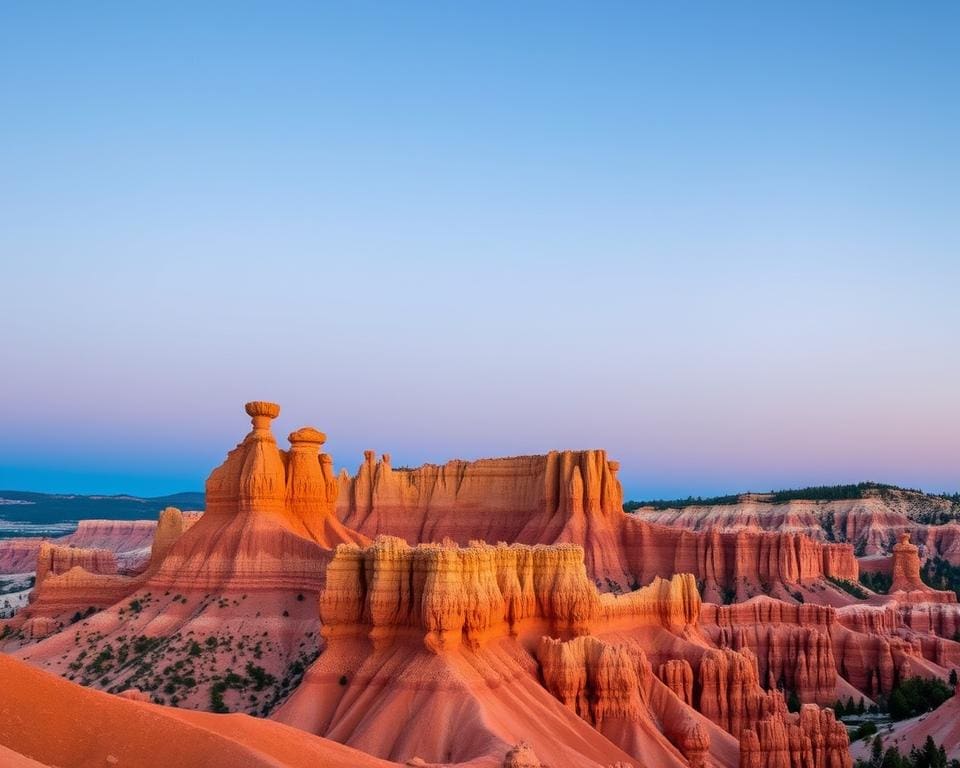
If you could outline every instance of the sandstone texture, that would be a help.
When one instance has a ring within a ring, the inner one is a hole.
[[[427,465],[413,470],[393,470],[388,454],[378,459],[368,450],[355,477],[340,472],[337,514],[346,525],[370,537],[388,533],[411,543],[451,540],[464,545],[474,539],[530,544],[573,543],[584,547],[588,572],[601,589],[619,591],[679,572],[692,573],[704,586],[705,599],[719,601],[731,590],[739,600],[766,593],[794,601],[796,591],[827,576],[855,581],[859,572],[851,545],[822,543],[800,534],[750,531],[700,533],[657,525],[622,512],[622,489],[617,479],[618,463],[608,459],[604,451],[563,451],[544,455]]]
[[[842,542],[851,544],[861,556],[869,558],[890,556],[902,533],[908,533],[912,542],[921,547],[923,556],[940,555],[955,564],[960,564],[960,523],[956,519],[959,513],[951,500],[907,490],[880,488],[866,491],[864,498],[818,501],[800,499],[777,503],[770,500],[769,494],[744,494],[736,504],[694,505],[670,509],[639,508],[637,516],[648,521],[698,531],[707,530],[734,531],[747,530],[801,533],[823,542]]]

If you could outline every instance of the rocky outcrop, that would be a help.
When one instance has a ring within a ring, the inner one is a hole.
[[[482,460],[471,462],[453,460],[441,466],[428,465],[412,470],[393,470],[388,454],[377,461],[373,451],[368,451],[355,477],[341,473],[337,514],[346,525],[371,537],[381,534],[396,535],[409,543],[436,542],[449,539],[463,545],[474,539],[532,544],[575,543],[584,547],[589,573],[625,586],[630,580],[615,540],[615,531],[622,517],[622,490],[616,475],[620,464],[609,460],[603,450],[549,452],[545,455]]]
[[[620,746],[642,758],[633,747],[637,732],[654,733],[661,737],[658,746],[662,752],[679,751],[691,766],[707,766],[712,739],[701,717],[687,706],[655,676],[643,650],[635,643],[610,644],[590,635],[566,641],[542,637],[536,652],[545,686],[561,702]]]
[[[516,634],[525,619],[545,618],[558,631],[584,633],[600,610],[600,597],[585,575],[582,549],[571,545],[529,547],[521,545],[490,545],[478,543],[463,549],[453,544],[421,544],[412,548],[400,538],[381,536],[367,549],[340,545],[328,569],[327,584],[319,602],[325,635],[369,629],[369,635],[379,647],[388,644],[398,629],[411,627],[422,630],[426,647],[435,651],[458,647],[462,638],[474,647],[491,634]]]
[[[112,551],[103,549],[88,549],[56,545],[48,542],[42,542],[39,548],[36,566],[36,584],[39,588],[49,576],[65,573],[74,567],[81,568],[91,574],[108,575],[117,575],[116,557]]]
[[[858,576],[852,550],[848,545],[822,544],[800,534],[742,531],[731,533],[717,531],[697,532],[651,524],[626,515],[621,535],[626,558],[637,581],[645,583],[655,576],[664,576],[677,572],[692,572],[702,585],[704,598],[716,603],[746,600],[754,596],[768,594],[789,602],[796,602],[795,590],[823,580],[825,575],[856,581]]]
[[[311,426],[290,433],[291,450],[282,452],[272,434],[269,423],[279,414],[279,405],[256,400],[245,405],[253,428],[209,476],[206,487],[207,511],[196,524],[171,547],[151,582],[165,589],[172,587],[188,590],[284,590],[319,594],[333,547],[340,543],[367,543],[367,538],[345,527],[333,514],[338,489],[329,456],[318,452],[326,437]]]
[[[632,626],[655,625],[678,631],[699,621],[701,603],[692,576],[680,573],[669,580],[657,579],[646,587],[624,595],[600,594],[586,576],[583,549],[575,545],[491,545],[478,541],[462,548],[453,543],[409,545],[397,537],[380,536],[370,547],[339,545],[327,571],[326,585],[320,600],[321,617],[327,637],[353,633],[368,635],[379,648],[388,646],[399,630],[421,630],[426,647],[436,652],[457,648],[462,640],[475,649],[491,636],[518,635],[527,625],[546,626],[553,635],[584,635],[593,627],[626,621]]]
[[[832,630],[836,620],[836,613],[831,607],[808,604],[792,605],[766,598],[757,598],[746,603],[728,606],[703,606],[703,629],[720,647],[749,652],[756,661],[759,679],[766,689],[784,688],[795,692],[801,702],[831,703],[836,699],[837,671],[838,667],[833,650]]]
[[[252,430],[228,455],[226,461],[211,472],[206,484],[207,519],[228,520],[238,515],[255,515],[272,521],[305,538],[311,539],[324,548],[330,548],[341,542],[365,543],[368,539],[346,528],[333,514],[338,491],[330,457],[318,451],[326,439],[323,433],[311,427],[304,427],[289,434],[290,452],[280,451],[270,428],[270,422],[280,414],[279,404],[253,400],[244,407],[252,422]]]
[[[782,693],[764,691],[759,683],[756,660],[749,651],[709,650],[700,661],[699,714],[684,705],[689,666],[677,661],[661,666],[661,674],[674,683],[662,683],[652,672],[642,649],[634,643],[610,644],[589,635],[564,642],[543,637],[536,651],[545,685],[564,704],[626,749],[627,723],[657,726],[692,766],[704,766],[724,760],[721,745],[734,737],[740,741],[740,764],[788,768],[814,766],[850,767],[846,730],[833,718],[833,711],[806,704],[799,715],[789,715]]]
[[[503,768],[542,768],[542,764],[529,744],[523,742],[513,747],[506,753],[503,763]]]
[[[199,515],[189,513],[185,514],[180,510],[174,507],[167,507],[159,514],[150,548],[150,557],[148,563],[148,569],[151,573],[157,571],[170,550],[183,534],[192,525],[199,519]]]
[[[833,541],[851,543],[862,556],[875,557],[891,554],[900,534],[906,531],[913,542],[923,548],[922,554],[940,556],[960,565],[960,524],[953,520],[957,513],[949,499],[910,491],[885,488],[865,491],[864,497],[829,501],[804,500],[800,499],[776,503],[769,494],[743,494],[735,504],[695,505],[669,509],[641,508],[635,514],[646,521],[698,531],[715,530],[730,532],[744,530],[801,533],[821,542]]]
[[[916,590],[921,591],[928,589],[919,576],[921,566],[918,548],[910,543],[908,533],[902,533],[897,544],[893,547],[892,580],[890,592],[908,592]]]
[[[474,542],[462,547],[453,542],[410,545],[398,537],[379,536],[369,547],[339,544],[329,565],[319,604],[325,649],[301,685],[276,714],[280,721],[351,744],[361,745],[373,754],[402,762],[417,757],[430,764],[470,761],[484,754],[502,757],[522,738],[546,765],[607,765],[627,761],[630,755],[564,708],[539,684],[536,661],[529,654],[544,633],[559,637],[584,636],[593,625],[622,622],[631,609],[638,612],[638,621],[674,621],[682,611],[652,609],[653,593],[671,594],[670,586],[659,585],[630,602],[611,594],[601,595],[585,573],[583,548],[570,544],[529,546]],[[655,758],[649,765],[680,768],[684,760],[659,732],[636,735]],[[379,712],[384,716],[370,719],[365,712]]]
[[[378,461],[369,450],[355,477],[340,473],[337,515],[346,525],[368,535],[391,534],[412,543],[450,539],[463,545],[474,539],[532,544],[573,543],[583,546],[588,573],[602,590],[621,591],[681,572],[692,573],[704,586],[705,599],[721,602],[729,592],[741,599],[766,593],[794,602],[795,585],[808,585],[829,576],[855,581],[859,572],[851,545],[820,543],[800,534],[748,532],[737,533],[693,532],[651,524],[622,512],[622,491],[616,475],[620,466],[602,451],[565,451],[533,456],[427,465],[414,470],[394,470],[387,454]]]
[[[804,705],[799,713],[790,716],[782,711],[757,723],[756,727],[745,730],[741,741],[740,766],[745,768],[850,768],[852,764],[846,730],[842,724],[836,721],[833,711],[829,709],[820,709],[813,705]]]

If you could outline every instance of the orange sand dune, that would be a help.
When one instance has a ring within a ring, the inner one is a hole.
[[[353,749],[280,724],[243,715],[216,715],[176,710],[114,696],[75,685],[0,654],[0,757],[0,764],[14,768],[46,765],[64,768],[100,768],[107,766],[135,768],[161,768],[199,766],[206,768],[280,768],[284,767],[373,768],[393,765]]]

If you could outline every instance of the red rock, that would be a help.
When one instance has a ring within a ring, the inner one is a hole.
[[[824,576],[857,580],[857,563],[850,545],[820,543],[798,534],[746,532],[732,533],[698,533],[654,525],[622,512],[622,491],[616,474],[619,464],[608,460],[604,451],[554,452],[544,455],[427,465],[414,470],[393,470],[387,456],[377,462],[369,450],[355,477],[341,472],[337,514],[346,525],[369,536],[389,533],[411,543],[449,539],[464,545],[473,539],[531,544],[576,543],[584,548],[588,573],[602,589],[622,590],[676,573],[691,573],[703,585],[705,598],[719,602],[732,589],[740,600],[765,592],[788,601],[795,600],[794,591],[822,582]],[[845,593],[833,590],[841,601],[849,601]]]

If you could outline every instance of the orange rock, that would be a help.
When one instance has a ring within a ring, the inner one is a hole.
[[[277,404],[261,401],[246,403],[245,410],[251,417],[253,429],[227,456],[225,462],[211,472],[206,485],[207,517],[222,518],[251,514],[271,519],[297,535],[311,539],[324,548],[331,548],[343,542],[366,543],[368,539],[351,531],[336,518],[334,511],[339,489],[329,456],[318,452],[327,437],[313,427],[304,427],[289,434],[290,452],[284,452],[279,449],[270,428],[270,423],[281,411]]]
[[[103,549],[86,549],[56,545],[48,542],[42,542],[39,548],[36,569],[36,583],[38,587],[50,576],[64,573],[75,567],[80,567],[92,574],[108,574],[113,575],[117,573],[117,567],[115,555],[112,551]]]
[[[429,465],[412,470],[393,470],[387,455],[377,462],[373,451],[367,451],[355,478],[341,472],[336,514],[347,526],[369,536],[396,535],[411,544],[449,539],[464,545],[473,539],[531,544],[574,543],[583,546],[588,572],[600,588],[620,591],[680,572],[692,573],[703,585],[705,598],[720,602],[726,592],[734,591],[740,601],[764,592],[794,602],[795,585],[812,585],[827,576],[857,580],[857,562],[850,545],[820,543],[800,534],[747,532],[694,532],[654,525],[622,512],[622,490],[616,475],[619,463],[608,460],[604,451],[563,451],[542,455]]]
[[[785,687],[796,692],[801,702],[831,703],[836,699],[837,667],[832,640],[836,619],[836,612],[831,607],[808,604],[792,605],[768,598],[756,598],[746,603],[728,606],[705,606],[703,610],[704,625],[709,635],[722,647],[749,651],[757,658],[759,677],[765,688]]]
[[[510,749],[504,757],[503,768],[541,768],[542,764],[531,747],[524,742],[522,742]]]
[[[902,533],[897,544],[893,548],[893,556],[892,571],[893,581],[889,592],[920,590],[928,589],[920,577],[920,561],[918,548],[909,542],[909,533]]]

